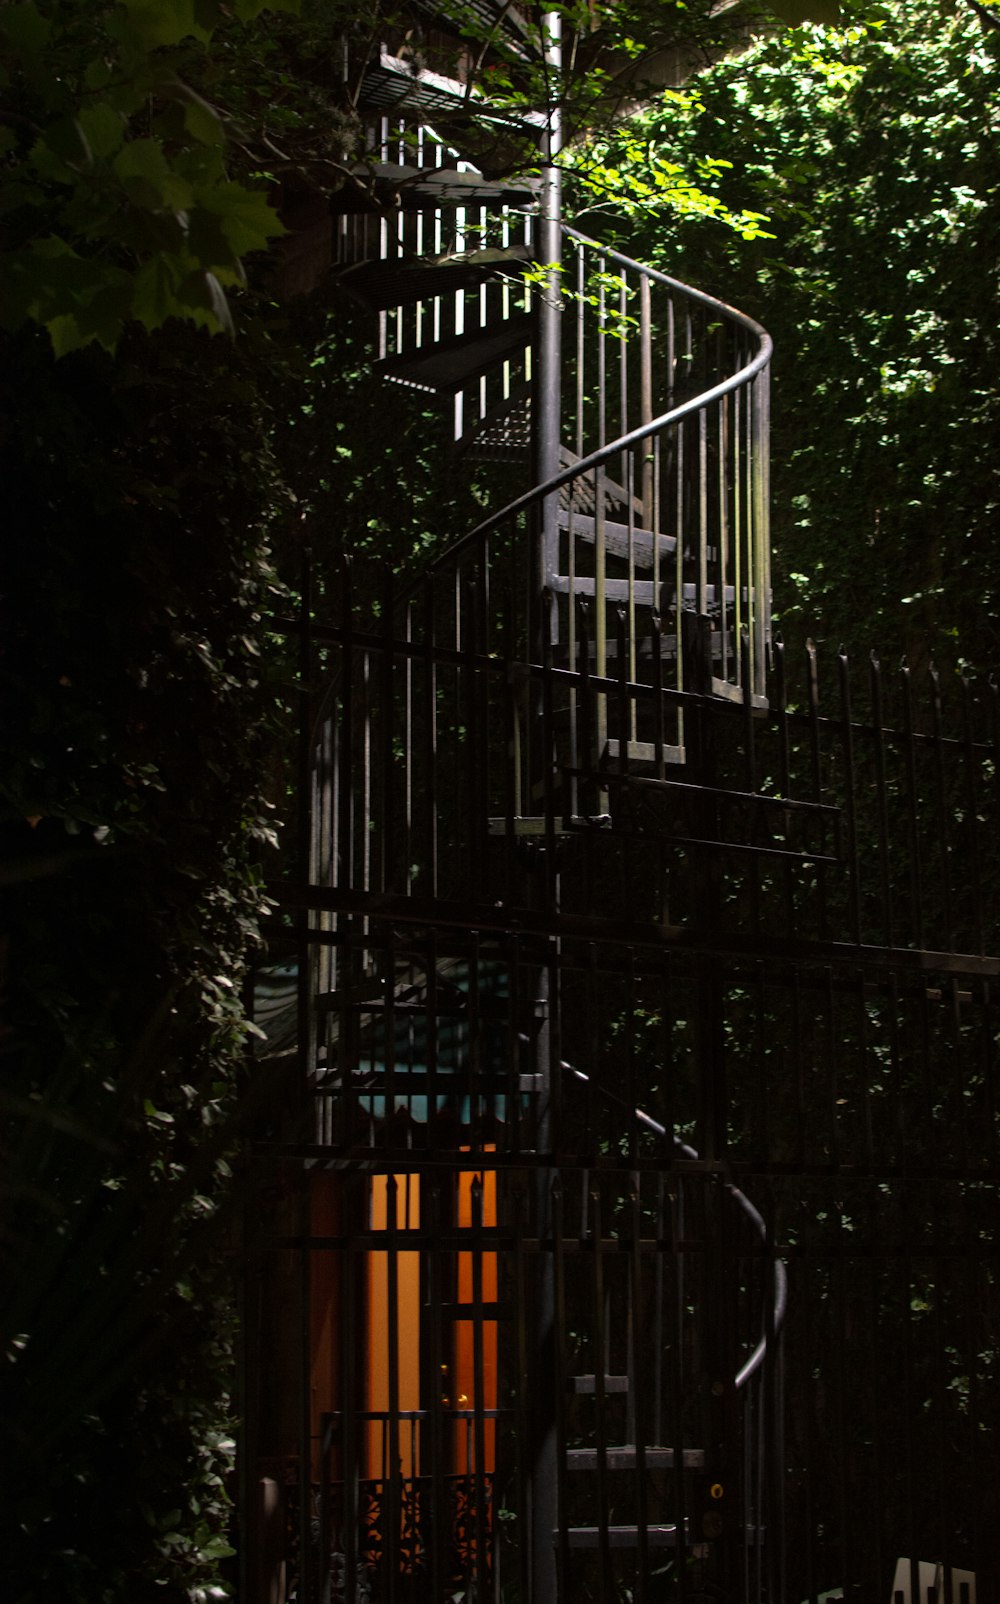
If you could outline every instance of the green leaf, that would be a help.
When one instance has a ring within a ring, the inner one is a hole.
[[[128,275],[117,269],[108,269],[108,283],[74,314],[80,331],[90,340],[99,344],[110,353],[114,352],[123,331],[123,317],[127,304],[127,293]]]
[[[184,179],[170,168],[159,142],[149,137],[132,141],[123,147],[112,164],[132,204],[152,210],[165,206],[179,211],[191,203],[192,196],[191,188]]]
[[[51,22],[41,16],[33,2],[5,6],[0,12],[0,31],[17,52],[34,56],[45,47],[51,35]]]
[[[201,267],[215,270],[236,268],[239,258],[224,231],[222,217],[200,205],[193,208],[188,215],[188,248]]]
[[[150,51],[163,46],[175,45],[191,35],[207,43],[211,32],[205,29],[196,18],[194,0],[124,0],[125,18],[121,18],[113,30],[122,42],[140,51]]]
[[[114,169],[133,203],[142,206],[160,206],[163,201],[163,194],[169,170],[162,148],[155,140],[145,138],[132,141],[124,147],[114,161]]]
[[[207,313],[207,319],[197,318],[215,332],[224,332],[231,337],[235,337],[235,329],[227,298],[219,279],[209,271],[200,270],[191,274],[185,279],[178,292],[178,299],[184,307]]]
[[[174,163],[174,170],[190,184],[213,186],[224,179],[225,174],[222,153],[219,147],[198,145],[186,150],[178,151]]]
[[[237,255],[266,247],[269,239],[286,231],[263,192],[249,191],[236,182],[227,182],[201,194],[198,198],[205,209],[219,216],[226,240]]]
[[[32,276],[38,303],[42,305],[55,299],[85,299],[99,288],[104,280],[105,267],[80,256],[61,238],[53,235],[33,242],[25,255]]]
[[[32,149],[30,159],[32,167],[43,177],[62,182],[76,182],[81,168],[91,165],[92,155],[89,143],[79,121],[70,117],[62,117],[51,124],[43,137],[38,140]]]
[[[87,88],[93,91],[100,91],[106,88],[114,77],[114,72],[111,62],[102,56],[90,62],[84,71],[84,82]]]
[[[121,114],[104,101],[85,108],[79,114],[79,125],[88,143],[93,157],[103,159],[112,156],[121,146],[124,138],[125,124]]]
[[[200,1550],[202,1556],[218,1559],[230,1557],[237,1551],[222,1537],[217,1536],[211,1538]]]
[[[184,107],[184,125],[193,138],[206,145],[220,145],[224,139],[224,132],[221,120],[212,106],[192,92]]]
[[[72,314],[63,314],[47,321],[45,325],[50,337],[55,357],[61,357],[90,343],[91,336],[82,331],[76,317]]]
[[[178,259],[161,253],[151,258],[140,268],[133,281],[131,308],[133,316],[149,330],[159,328],[170,316],[180,314],[182,310],[177,297],[177,290],[182,276],[178,264]]]

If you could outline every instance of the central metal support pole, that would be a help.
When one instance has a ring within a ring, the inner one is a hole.
[[[535,481],[537,485],[556,475],[560,466],[562,285],[561,281],[562,239],[561,173],[557,164],[562,145],[561,76],[561,16],[549,12],[542,18],[549,98],[548,117],[544,143],[540,202],[539,259],[548,269],[541,295],[534,381],[534,409]],[[557,571],[559,531],[558,522],[559,501],[557,492],[544,498],[541,507],[538,585],[539,599],[551,575]],[[542,620],[544,627],[555,630],[555,612],[550,620]]]
[[[536,1226],[540,1247],[536,1293],[534,1350],[529,1369],[532,1394],[528,1401],[532,1429],[531,1462],[532,1604],[555,1604],[557,1593],[555,1535],[559,1517],[558,1482],[558,1433],[556,1411],[555,1248],[552,1213],[552,1170],[543,1163],[536,1174]],[[549,971],[541,970],[535,1002],[535,1066],[539,1078],[537,1139],[539,1153],[554,1153],[550,1098],[552,1059],[550,1037],[551,1007]]]
[[[548,81],[548,117],[543,157],[539,254],[548,271],[541,298],[533,400],[536,485],[554,476],[560,467],[562,264],[561,176],[557,164],[562,145],[561,78],[561,15],[546,12],[541,19]],[[554,1535],[558,1520],[558,1438],[555,1405],[555,1269],[551,1209],[551,1173],[544,1164],[538,1168],[536,1203],[539,1239],[545,1244],[539,1256],[535,1338],[530,1373],[535,1395],[528,1400],[533,1425],[531,1451],[531,1571],[533,1604],[555,1604],[557,1593]],[[537,551],[538,661],[544,661],[548,643],[558,640],[557,603],[548,591],[549,577],[557,571],[559,538],[559,492],[543,498]],[[539,1153],[553,1154],[558,1145],[551,1125],[553,1056],[550,1050],[551,1006],[548,968],[540,973],[535,1008],[535,1067],[539,1117],[537,1141]],[[542,753],[542,773],[546,773],[551,754]]]

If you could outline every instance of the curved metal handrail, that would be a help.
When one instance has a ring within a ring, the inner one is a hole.
[[[714,297],[605,246],[565,224],[562,236],[601,252],[603,258],[677,292],[743,327],[761,342],[756,356],[732,375],[694,397],[608,443],[523,493],[474,527],[439,554],[402,594],[403,601],[415,592],[423,578],[461,557],[464,551],[514,517],[621,454],[747,384],[770,364],[774,344],[764,328],[743,312]]]
[[[787,1271],[783,1260],[775,1258],[774,1263],[774,1300],[772,1312],[771,1329],[775,1338],[782,1329],[787,1310]],[[767,1227],[762,1215],[741,1190],[732,1183],[726,1182],[725,1189],[750,1222],[761,1243],[766,1247],[769,1241]],[[766,1328],[757,1344],[733,1379],[736,1391],[740,1391],[762,1365],[766,1357],[768,1346],[768,1332]],[[661,1139],[671,1135],[666,1127],[638,1106],[629,1110],[637,1122]],[[698,1162],[700,1157],[695,1149],[674,1134],[671,1137],[675,1151],[688,1161]],[[560,1060],[560,1068],[582,1083],[592,1085],[591,1077],[565,1060]],[[628,1109],[628,1102],[604,1086],[596,1089],[609,1101]]]

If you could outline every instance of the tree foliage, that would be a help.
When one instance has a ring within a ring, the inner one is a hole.
[[[929,650],[941,664],[990,665],[996,650],[1000,581],[994,532],[1000,488],[991,441],[998,427],[996,290],[998,149],[995,127],[1000,71],[997,33],[983,29],[974,15],[926,2],[905,8],[890,1],[860,22],[836,31],[810,27],[761,42],[741,59],[721,63],[699,78],[687,105],[663,104],[629,131],[633,143],[664,141],[688,165],[704,154],[733,165],[719,168],[719,195],[730,208],[767,214],[764,236],[738,248],[697,220],[680,229],[665,215],[619,223],[640,255],[751,310],[776,341],[773,502],[779,620],[786,632],[923,658]],[[615,226],[605,205],[600,227]]]
[[[266,532],[283,505],[258,396],[229,346],[178,325],[170,342],[132,332],[114,360],[94,348],[55,360],[45,331],[29,328],[6,338],[2,404],[8,499],[3,679],[3,857],[6,996],[2,1095],[4,1346],[0,1415],[5,1443],[2,1517],[6,1596],[15,1600],[210,1599],[229,1549],[227,1476],[231,1467],[232,1301],[227,1214],[245,1036],[241,991],[264,903],[256,865],[271,829],[269,744],[278,716],[265,621],[273,581]]]
[[[175,315],[214,331],[233,330],[226,289],[244,282],[243,256],[266,245],[282,229],[263,189],[232,179],[226,163],[226,117],[196,82],[212,76],[210,50],[221,24],[230,32],[250,23],[264,7],[264,0],[236,0],[231,8],[212,0],[130,0],[113,7],[21,1],[0,11],[2,79],[0,201],[8,242],[0,262],[0,316],[9,330],[29,319],[45,324],[58,355],[94,341],[113,350],[128,317],[153,330]],[[272,7],[293,7],[297,0],[272,0]]]
[[[29,320],[45,325],[57,356],[94,342],[112,351],[130,320],[151,331],[178,317],[214,333],[234,333],[230,294],[246,285],[245,259],[284,232],[279,213],[290,194],[326,194],[355,178],[353,163],[361,152],[358,98],[370,50],[388,36],[418,70],[426,62],[463,76],[468,102],[437,116],[443,132],[488,169],[537,166],[538,144],[523,116],[560,109],[570,138],[589,135],[593,183],[614,186],[635,170],[633,160],[609,169],[592,139],[650,93],[650,82],[677,81],[693,69],[744,45],[755,13],[702,0],[625,0],[595,7],[589,0],[562,0],[544,14],[559,17],[566,39],[560,68],[551,66],[546,20],[534,10],[519,35],[458,6],[447,21],[451,41],[445,45],[434,8],[408,0],[386,0],[363,12],[350,0],[308,4],[301,19],[298,0],[124,0],[96,7],[83,0],[18,0],[0,10],[0,208],[6,236],[0,263],[0,327],[13,331]],[[694,174],[653,152],[643,179],[629,178],[637,202],[659,196],[682,213],[705,212],[733,221],[723,203],[700,186],[710,162]],[[832,0],[770,0],[772,15],[829,17]],[[753,219],[740,215],[735,226],[753,237]],[[263,29],[262,13],[297,13],[291,22],[269,15]]]

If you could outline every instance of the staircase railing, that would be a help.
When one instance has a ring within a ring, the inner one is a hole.
[[[484,560],[489,536],[513,535],[509,561],[531,576],[539,574],[549,592],[547,632],[574,663],[578,638],[571,598],[591,601],[594,618],[594,673],[604,675],[614,650],[606,627],[609,609],[624,610],[629,679],[646,677],[655,618],[661,655],[673,658],[675,688],[684,688],[683,613],[709,620],[713,690],[721,694],[742,694],[741,643],[745,638],[752,696],[763,699],[766,649],[770,636],[768,457],[770,336],[752,318],[706,294],[606,247],[571,228],[563,228],[570,258],[564,266],[563,407],[564,468],[490,516],[433,561],[431,573]],[[558,494],[560,535],[526,563],[523,547],[539,536],[527,516]]]
[[[741,1364],[734,1380],[734,1390],[740,1391],[760,1369],[767,1356],[769,1331],[776,1338],[781,1332],[787,1310],[787,1274],[784,1261],[774,1258],[773,1295],[769,1314],[764,1323],[764,1329],[752,1351]],[[630,1108],[627,1100],[602,1085],[598,1090],[602,1099],[627,1111],[631,1119],[660,1139],[665,1141],[671,1134],[664,1125],[638,1106]],[[769,1249],[769,1235],[765,1221],[754,1205],[736,1185],[727,1181],[725,1188],[727,1194],[749,1222],[764,1252]],[[674,1133],[670,1139],[674,1157],[697,1164],[701,1155]],[[590,1075],[571,1064],[562,1060],[560,1068],[575,1080],[587,1085],[591,1084]]]
[[[473,255],[459,206],[449,239],[429,217],[345,219],[356,283],[383,317],[385,377],[451,398],[456,448],[492,463],[526,461],[546,383],[558,386],[561,467],[544,476],[529,458],[530,487],[441,552],[416,582],[357,604],[345,571],[322,623],[303,599],[303,675],[312,715],[302,757],[312,796],[303,821],[299,1047],[315,1117],[309,1150],[352,1162],[419,1167],[407,1148],[394,1159],[388,1150],[423,1096],[428,1140],[447,1141],[441,1110],[440,944],[456,931],[471,939],[470,997],[481,1012],[481,941],[495,940],[498,964],[516,947],[503,1064],[486,1066],[483,1030],[455,1064],[450,1137],[459,1166],[535,1171],[552,1146],[559,1077],[549,1069],[550,1024],[568,1004],[556,950],[562,942],[621,940],[663,918],[662,884],[615,811],[629,784],[662,781],[671,765],[699,783],[697,708],[708,696],[741,703],[747,719],[763,701],[770,622],[767,510],[768,335],[749,317],[572,229],[562,230],[562,360],[557,374],[539,370],[533,338],[541,278],[484,254],[508,249],[519,225],[462,268],[451,291],[452,261]],[[631,1269],[585,1201],[574,1231],[582,1254],[599,1242],[593,1288],[577,1288],[584,1316],[593,1318],[593,1379],[598,1515],[581,1526],[543,1501],[567,1479],[554,1425],[527,1449],[539,1559],[533,1597],[556,1596],[543,1585],[558,1528],[560,1575],[570,1577],[569,1551],[597,1549],[604,1579],[612,1576],[612,1545],[634,1546],[644,1567],[652,1544],[707,1562],[718,1518],[696,1531],[684,1473],[716,1462],[700,1443],[689,1466],[665,1435],[653,1439],[647,1468],[641,1436],[607,1442],[619,1405],[633,1415],[639,1406],[609,1368],[613,1410],[604,1412],[602,1254],[640,1287],[661,1276],[663,1231],[642,1236],[638,1193]],[[719,1422],[737,1391],[751,1460],[733,1548],[761,1563],[762,1404],[784,1312],[784,1276],[755,1207],[731,1188],[755,1267],[746,1277],[747,1340],[720,1326]],[[634,1473],[642,1506],[647,1472],[678,1472],[677,1519],[612,1522],[606,1475]],[[412,1033],[400,1047],[392,953],[397,939],[420,954],[429,980],[424,1058]],[[563,1250],[532,1184],[535,1302],[548,1309]],[[714,1298],[724,1262],[693,1247],[688,1257]],[[685,1189],[706,1208],[705,1239],[710,1240],[720,1193],[714,1181]],[[368,1045],[359,1010],[374,993],[383,1005]],[[503,1106],[505,1149],[499,1157],[483,1134]],[[674,1139],[647,1115],[657,1146]],[[433,275],[419,284],[421,241]],[[641,1339],[668,1348],[659,1325]],[[571,1157],[566,1169],[579,1179],[587,1164]],[[550,1407],[565,1422],[569,1406],[561,1396]],[[658,1221],[668,1207],[657,1175]],[[448,1245],[427,1238],[431,1258]]]

